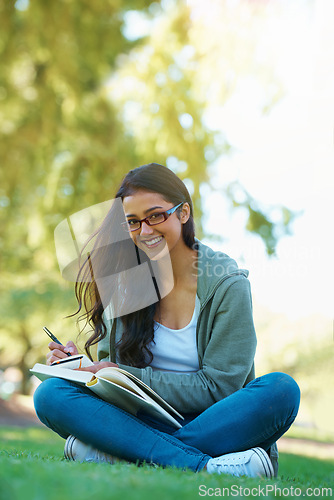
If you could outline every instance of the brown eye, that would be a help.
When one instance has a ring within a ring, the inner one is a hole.
[[[159,222],[164,220],[164,215],[161,213],[155,213],[151,215],[150,214],[149,218],[148,218],[150,222],[155,223]]]
[[[137,230],[140,226],[141,225],[139,221],[135,219],[131,219],[127,221],[127,226],[131,232],[132,231]]]

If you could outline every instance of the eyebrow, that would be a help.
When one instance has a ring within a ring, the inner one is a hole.
[[[146,214],[158,208],[164,208],[161,206],[155,206],[151,208],[150,208],[145,211],[144,210],[144,214]],[[138,217],[134,214],[126,214],[126,217]]]

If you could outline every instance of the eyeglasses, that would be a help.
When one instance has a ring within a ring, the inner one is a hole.
[[[167,220],[183,203],[183,202],[164,212],[154,213],[141,220],[133,219],[126,220],[128,221],[122,224],[123,228],[132,232],[141,229],[142,224],[144,221],[147,225],[152,226],[160,224]]]

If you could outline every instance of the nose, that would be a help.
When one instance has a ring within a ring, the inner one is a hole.
[[[153,230],[154,229],[143,221],[141,227],[140,235],[147,235],[152,234]]]

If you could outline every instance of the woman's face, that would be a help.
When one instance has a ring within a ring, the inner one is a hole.
[[[157,225],[151,226],[143,221],[140,229],[130,232],[131,237],[137,246],[143,250],[148,255],[150,259],[157,259],[162,257],[177,247],[185,245],[182,235],[182,225],[188,220],[190,213],[189,203],[185,203],[182,208],[180,219],[178,217],[176,212],[170,215],[167,220]],[[123,204],[126,220],[140,220],[153,214],[164,212],[174,207],[173,203],[166,201],[161,194],[142,190],[138,190],[131,195],[124,197]]]

